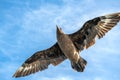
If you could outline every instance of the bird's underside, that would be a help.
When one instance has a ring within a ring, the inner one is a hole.
[[[79,72],[83,72],[84,69],[86,64],[87,64],[87,61],[83,59],[83,58],[79,56],[79,49],[77,49],[72,41],[68,35],[64,34],[64,33],[57,25],[57,42],[60,48],[66,57],[70,60],[72,68],[77,71]]]
[[[97,17],[88,21],[83,25],[81,29],[74,33],[68,35],[69,38],[73,44],[76,51],[80,51],[79,52],[90,47],[91,46],[95,44],[95,40],[96,38],[100,39],[101,38],[110,30],[120,21],[120,11],[119,13],[115,13],[103,16]],[[21,67],[17,70],[13,76],[14,77],[21,77],[29,75],[33,73],[47,69],[50,64],[54,65],[55,66],[59,64],[66,59],[70,57],[67,57],[72,54],[67,55],[65,54],[65,50],[64,52],[62,48],[61,50],[60,44],[56,43],[53,46],[45,50],[41,51],[39,51],[34,54],[23,63]],[[72,68],[79,72],[80,70],[80,72],[84,70],[85,64],[86,66],[86,61],[82,58],[79,56],[81,60],[76,62],[75,63],[77,64],[70,63],[72,64]],[[80,65],[84,65],[84,67],[78,66],[77,62],[81,63],[80,64]],[[72,57],[74,58],[73,55]],[[72,61],[71,58],[70,60]],[[82,68],[83,70],[81,70]]]

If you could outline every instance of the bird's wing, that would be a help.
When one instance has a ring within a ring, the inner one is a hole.
[[[120,21],[120,11],[119,13],[115,13],[103,16],[97,17],[86,22],[81,29],[74,33],[69,35],[72,40],[77,48],[79,49],[77,50],[81,50],[80,51],[91,46],[95,43],[95,38],[99,38],[99,39],[101,38],[110,30]]]
[[[63,53],[60,49],[57,43],[50,48],[49,49],[37,52],[34,54],[23,63],[23,64],[16,72],[13,76],[14,77],[19,77],[26,76],[33,73],[44,70],[45,69],[47,69],[49,64],[53,64],[55,67],[57,65],[66,59],[65,55]]]

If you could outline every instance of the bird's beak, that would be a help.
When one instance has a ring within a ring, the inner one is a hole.
[[[59,33],[63,33],[62,29],[56,25],[57,31]]]
[[[57,31],[60,31],[60,29],[56,24]]]

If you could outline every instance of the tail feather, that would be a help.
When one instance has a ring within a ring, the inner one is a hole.
[[[72,68],[77,71],[79,72],[83,72],[85,68],[86,64],[87,66],[87,61],[81,57],[80,57],[78,61],[78,63],[71,62]]]

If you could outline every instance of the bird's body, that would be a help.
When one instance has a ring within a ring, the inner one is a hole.
[[[87,61],[80,56],[79,53],[83,50],[88,48],[95,44],[96,38],[100,39],[110,30],[120,21],[120,12],[116,13],[115,13],[103,16],[97,17],[86,22],[81,29],[80,28],[77,32],[70,34],[65,34],[61,29],[57,27],[57,42],[51,47],[45,50],[39,51],[34,54],[23,63],[22,65],[16,72],[13,76],[14,77],[20,77],[29,75],[33,73],[47,69],[50,64],[51,64],[55,66],[59,64],[65,60],[68,59],[70,60],[72,68],[78,72],[83,72],[87,63]]]
[[[68,59],[77,63],[79,58],[79,52],[75,47],[75,46],[69,36],[65,34],[58,28],[57,31],[57,38],[58,44],[60,48],[64,53],[65,55]]]
[[[60,48],[67,58],[71,61],[71,65],[73,69],[79,71],[83,71],[85,67],[85,66],[87,63],[83,58],[79,56],[79,51],[75,46],[71,39],[70,38],[67,34],[63,34],[65,33],[57,26],[57,31],[56,35],[57,33],[57,38],[58,44]]]

